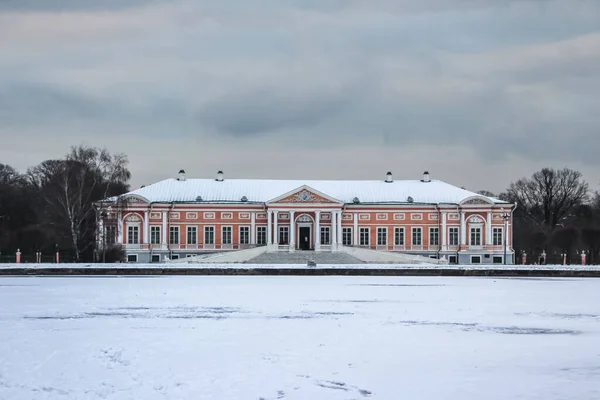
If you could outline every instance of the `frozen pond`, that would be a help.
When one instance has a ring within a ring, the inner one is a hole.
[[[545,399],[600,399],[600,279],[545,279],[374,277],[316,277],[215,276],[204,277],[0,277],[0,399],[288,399]]]

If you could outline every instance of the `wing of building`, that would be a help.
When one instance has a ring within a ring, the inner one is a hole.
[[[130,262],[160,261],[165,255],[172,259],[210,252],[219,252],[266,246],[267,251],[338,251],[345,246],[363,247],[379,251],[412,253],[436,258],[445,257],[453,263],[512,263],[512,213],[514,205],[494,198],[483,196],[438,180],[432,180],[426,171],[420,179],[394,181],[390,172],[382,180],[303,180],[225,179],[220,170],[214,179],[187,179],[183,170],[177,178],[164,180],[98,203],[100,246],[104,247],[115,242],[124,246]]]

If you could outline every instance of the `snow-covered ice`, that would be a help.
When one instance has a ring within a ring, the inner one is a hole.
[[[600,279],[391,277],[171,276],[141,277],[0,277],[0,399],[287,399],[545,399],[600,399]]]

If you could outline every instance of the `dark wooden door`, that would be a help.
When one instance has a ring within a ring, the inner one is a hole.
[[[302,250],[310,250],[311,246],[310,245],[311,238],[310,237],[310,227],[299,227],[299,248]]]

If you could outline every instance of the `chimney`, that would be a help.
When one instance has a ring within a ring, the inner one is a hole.
[[[219,182],[222,182],[223,180],[223,171],[218,171],[217,175],[215,180]]]
[[[430,182],[430,178],[429,173],[430,172],[426,171],[423,173],[423,177],[422,182],[426,182],[424,183]]]
[[[186,179],[185,174],[185,170],[181,169],[178,174],[178,178],[176,178],[180,181],[185,181]]]
[[[392,173],[393,172],[387,172],[385,181],[386,183],[390,183],[393,182]]]

